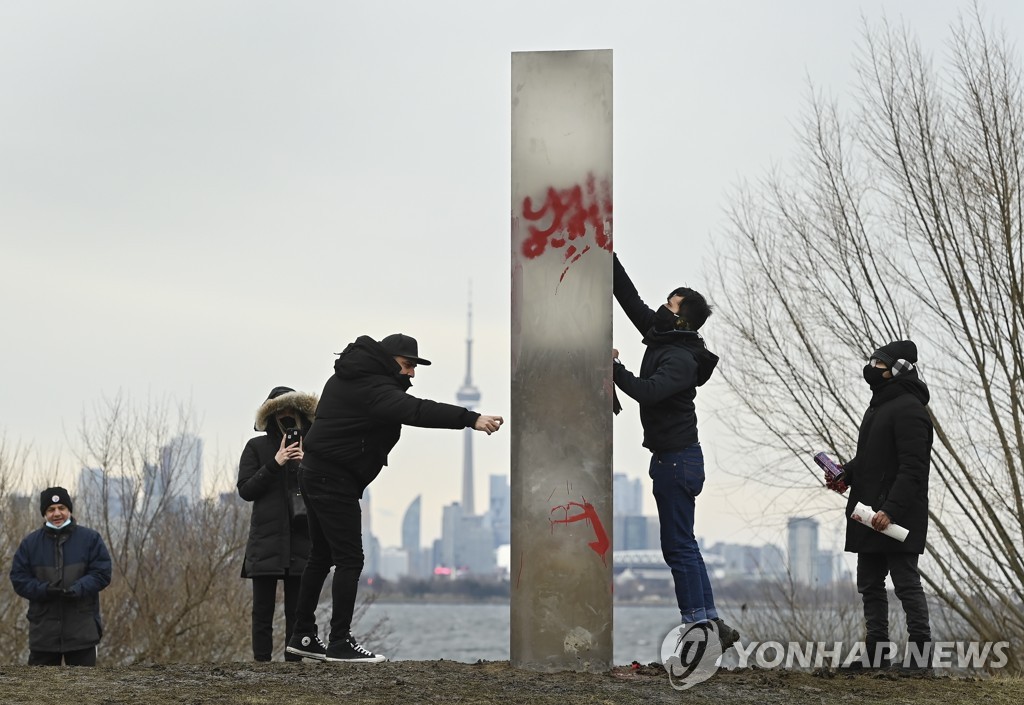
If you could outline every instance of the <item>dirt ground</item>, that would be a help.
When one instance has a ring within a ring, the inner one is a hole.
[[[691,702],[724,705],[735,703],[784,704],[859,703],[968,705],[976,703],[1018,705],[1024,701],[1024,678],[900,677],[888,674],[856,675],[749,669],[717,672],[711,679],[682,693],[671,688],[665,670],[658,664],[636,667],[623,666],[603,674],[541,674],[513,669],[508,662],[483,662],[472,664],[440,660],[391,662],[377,665],[347,665],[310,662],[257,664],[251,663],[139,665],[128,667],[68,668],[0,666],[0,701],[5,705],[72,703],[80,705],[109,705],[140,702],[149,705],[235,703],[250,705],[288,705],[322,703],[547,703],[563,705],[582,703],[644,704]]]

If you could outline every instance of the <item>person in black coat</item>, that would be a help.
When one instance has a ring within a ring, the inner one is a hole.
[[[490,434],[502,427],[502,417],[482,415],[462,407],[414,397],[407,393],[418,366],[432,364],[418,355],[417,340],[404,334],[393,334],[380,341],[362,335],[341,352],[321,395],[315,420],[304,441],[304,455],[299,472],[300,486],[308,511],[312,547],[302,579],[294,634],[286,650],[292,654],[317,660],[374,663],[387,659],[360,646],[350,632],[359,578],[363,565],[360,499],[363,491],[379,474],[400,437],[402,425],[455,429],[470,428]],[[323,584],[333,564],[335,568],[332,591],[332,612],[329,645],[325,646],[318,636],[315,611]]]
[[[928,483],[933,427],[927,407],[931,394],[917,371],[918,351],[912,340],[891,342],[873,352],[863,374],[873,393],[860,427],[855,457],[844,464],[841,482],[851,488],[846,513],[849,518],[858,502],[870,507],[876,512],[871,528],[847,518],[845,551],[857,554],[857,585],[863,601],[866,629],[866,653],[872,667],[886,666],[888,647],[879,648],[889,643],[888,606],[885,578],[891,576],[895,592],[905,611],[909,640],[903,666],[909,668],[927,668],[931,637],[927,603],[918,568],[918,561],[925,548],[928,524]],[[881,533],[892,522],[908,530],[907,539],[902,542]],[[830,487],[844,492],[843,485],[828,481]]]
[[[618,359],[618,351],[613,349],[613,378],[617,387],[639,403],[644,436],[643,444],[652,454],[649,472],[658,509],[662,553],[671,570],[682,623],[686,625],[715,625],[724,650],[739,638],[738,632],[722,620],[715,606],[712,587],[694,534],[695,502],[703,487],[705,478],[703,454],[699,441],[695,408],[696,389],[709,379],[719,359],[708,349],[698,331],[711,314],[711,308],[700,293],[683,286],[669,293],[666,303],[654,311],[644,303],[624,268],[615,255],[613,285],[614,295],[626,315],[642,335],[646,347],[638,376],[632,374]]]
[[[281,386],[274,388],[256,412],[255,430],[266,433],[248,440],[239,462],[237,486],[240,497],[252,505],[249,535],[241,575],[252,580],[252,647],[255,661],[271,661],[273,652],[273,626],[278,581],[283,582],[286,644],[294,629],[295,611],[302,571],[305,567],[310,545],[307,516],[298,485],[297,469],[302,457],[302,441],[286,443],[286,433],[290,430],[300,438],[311,427],[317,404],[316,396]],[[284,660],[302,660],[286,651]]]
[[[100,609],[99,592],[109,585],[112,577],[112,560],[99,532],[78,524],[72,517],[73,504],[69,493],[62,487],[50,487],[40,494],[40,511],[46,520],[44,526],[25,537],[15,554],[9,576],[16,593],[29,601],[29,665],[96,666],[96,645],[104,634]]]

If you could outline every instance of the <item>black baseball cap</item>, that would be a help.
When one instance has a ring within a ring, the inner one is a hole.
[[[427,366],[432,365],[430,361],[418,356],[418,344],[415,338],[399,333],[395,333],[384,338],[379,342],[390,355],[404,357],[417,364]]]

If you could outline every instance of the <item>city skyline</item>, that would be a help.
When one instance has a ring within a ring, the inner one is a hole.
[[[443,507],[438,537],[423,542],[421,496],[417,495],[402,514],[400,545],[383,544],[374,530],[372,493],[368,488],[361,501],[366,573],[394,580],[404,577],[428,578],[438,569],[454,576],[464,571],[477,576],[507,575],[508,565],[500,561],[501,548],[507,549],[510,536],[510,487],[507,475],[489,475],[489,506],[481,515],[469,515],[457,501]],[[170,511],[198,500],[197,488],[203,462],[201,438],[187,435],[173,438],[160,449],[160,463],[146,463],[140,476],[106,474],[100,467],[81,467],[74,489],[77,502],[86,502],[85,515],[96,519],[100,512],[116,522],[128,508],[165,506]],[[776,543],[742,544],[698,539],[710,571],[718,579],[789,578],[796,585],[825,588],[837,580],[850,580],[850,559],[844,561],[841,553],[820,548],[818,520],[809,517],[791,516],[786,519],[787,548],[784,552]],[[638,495],[643,490],[640,481],[617,472],[614,479],[613,553],[616,579],[669,580],[670,572],[661,555],[657,515],[642,515]],[[233,493],[222,493],[218,501],[237,499]]]
[[[648,302],[679,285],[709,286],[735,186],[792,163],[802,111],[812,90],[847,101],[857,85],[851,62],[862,43],[863,23],[906,22],[929,55],[943,55],[950,22],[971,6],[964,2],[723,4],[651,3],[642,10],[616,2],[498,5],[445,0],[394,14],[386,7],[320,2],[252,7],[240,23],[235,3],[158,4],[111,0],[100,6],[17,3],[0,6],[0,123],[0,248],[7,266],[0,292],[6,302],[0,322],[13,335],[0,354],[7,375],[0,403],[0,438],[32,448],[25,490],[53,482],[73,483],[82,466],[75,429],[100,401],[122,394],[133,403],[188,407],[205,446],[204,496],[231,489],[255,410],[275,385],[319,393],[340,350],[358,335],[412,334],[433,366],[419,368],[411,394],[446,402],[464,382],[465,282],[473,278],[473,383],[488,394],[480,411],[506,415],[510,412],[509,174],[510,56],[513,51],[606,48],[614,50],[615,247]],[[843,525],[842,502],[824,492],[809,472],[804,483],[784,485],[762,475],[763,458],[744,452],[720,420],[736,408],[716,374],[696,398],[709,477],[698,509],[697,530],[716,541],[783,541],[786,515],[817,516],[828,544]],[[384,545],[398,545],[401,514],[416,495],[422,495],[424,536],[441,525],[442,506],[460,500],[464,433],[408,428],[375,484],[373,517]],[[636,406],[619,396],[625,407],[614,423],[614,470],[641,481],[643,512],[654,514]],[[476,476],[508,473],[509,435],[476,436],[472,453]],[[984,5],[985,16],[1015,38],[1024,26],[1024,5],[1001,0]],[[643,354],[639,338],[616,308],[614,344],[634,370]],[[713,317],[703,331],[711,350],[723,344]],[[470,496],[481,508],[488,490],[477,482]]]

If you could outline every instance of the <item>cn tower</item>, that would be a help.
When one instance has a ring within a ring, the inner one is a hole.
[[[480,391],[473,385],[471,376],[472,362],[472,310],[471,306],[472,296],[470,287],[469,299],[467,309],[466,371],[464,383],[458,391],[456,397],[459,404],[467,409],[474,410],[480,399]],[[475,516],[473,469],[473,430],[467,427],[464,431],[464,452],[462,486],[462,498],[461,503],[464,516]]]

